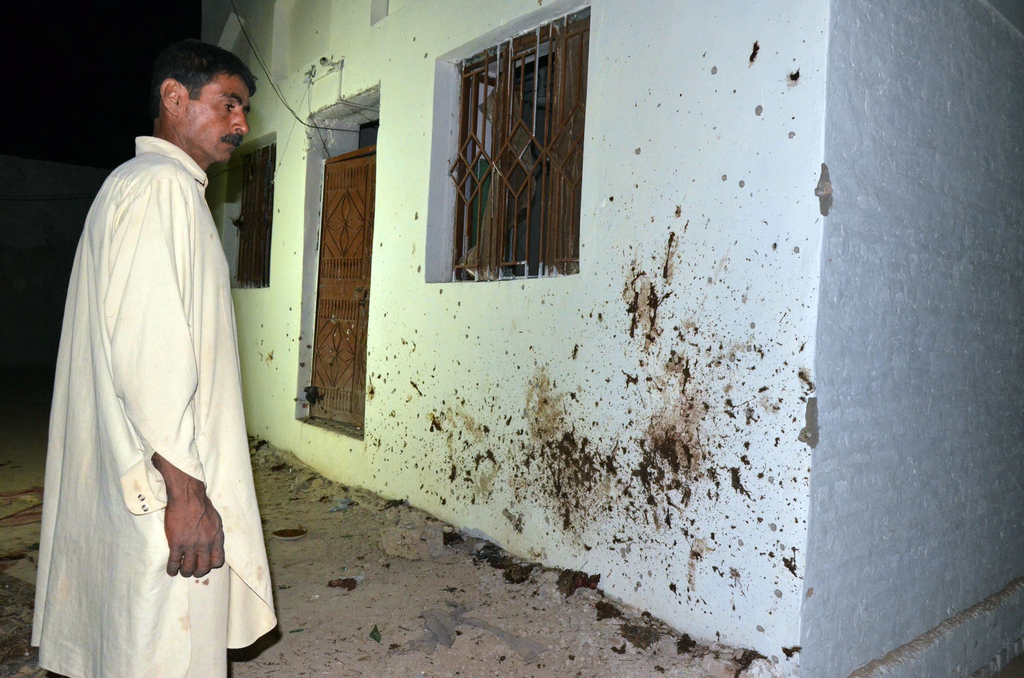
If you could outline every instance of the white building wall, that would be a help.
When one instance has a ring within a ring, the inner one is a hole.
[[[425,283],[427,225],[439,217],[429,204],[436,59],[511,24],[526,28],[582,6],[572,0],[410,0],[370,27],[371,0],[317,4],[323,12],[302,30],[330,28],[324,56],[345,59],[340,91],[346,98],[380,83],[377,196],[369,343],[370,385],[364,442],[295,419],[296,376],[300,368],[302,284],[307,136],[262,80],[251,120],[254,136],[276,131],[279,157],[270,289],[235,291],[249,431],[288,449],[336,479],[413,503],[455,524],[479,530],[515,553],[550,564],[602,574],[601,587],[702,639],[753,647],[794,668],[803,585],[810,450],[815,424],[807,421],[814,351],[821,219],[813,192],[822,163],[827,7],[821,0],[769,3],[597,0],[593,3],[581,231],[581,274],[562,278],[486,283]],[[302,83],[303,63],[279,83],[286,99],[303,118],[324,99],[324,87]],[[215,40],[223,27],[206,25],[203,34]],[[252,2],[235,0],[243,18]],[[304,43],[292,25],[289,44]]]
[[[897,3],[831,0],[826,156],[834,188],[834,210],[826,220],[817,361],[822,442],[813,454],[812,494],[801,676],[844,677],[859,666],[918,638],[860,675],[967,676],[1024,635],[1024,594],[1021,585],[988,599],[1024,573],[1024,419],[1024,336],[1022,332],[1024,241],[1024,38],[986,3],[977,0]],[[986,604],[944,625],[944,621],[984,600]]]

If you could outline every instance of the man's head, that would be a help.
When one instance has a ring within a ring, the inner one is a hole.
[[[249,109],[249,98],[256,90],[255,79],[249,69],[237,56],[218,47],[195,40],[187,40],[170,45],[156,60],[151,83],[150,111],[154,118],[154,134],[171,142],[183,149],[205,170],[211,163],[227,161],[248,130],[246,115]]]

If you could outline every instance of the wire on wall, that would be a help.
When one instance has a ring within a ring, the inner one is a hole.
[[[318,133],[322,130],[335,131],[346,131],[339,128],[327,127],[309,123],[301,119],[294,109],[289,105],[282,93],[271,77],[264,58],[255,41],[251,39],[238,12],[235,0],[230,0],[236,20],[259,65],[272,89],[285,107],[297,122],[310,129],[316,129]],[[377,110],[376,108],[350,103],[350,105],[368,109]],[[321,140],[326,149],[326,144],[321,134]]]

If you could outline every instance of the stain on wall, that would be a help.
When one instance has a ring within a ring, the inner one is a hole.
[[[240,342],[276,352],[271,369],[243,365],[249,426],[337,479],[407,500],[451,522],[483,533],[514,552],[553,565],[601,574],[601,587],[699,638],[753,647],[788,671],[797,665],[781,651],[798,644],[810,448],[797,440],[805,418],[813,362],[820,215],[806,187],[816,180],[821,161],[825,6],[813,1],[713,18],[697,3],[602,0],[593,4],[578,276],[485,283],[424,283],[424,240],[438,214],[428,205],[431,153],[441,147],[431,123],[446,114],[435,99],[436,56],[453,53],[500,25],[531,29],[550,8],[529,0],[484,0],[458,25],[440,21],[420,3],[410,3],[371,30],[341,3],[330,17],[331,44],[347,45],[344,94],[381,82],[381,117],[368,367],[374,397],[367,401],[365,439],[359,442],[289,418],[294,409],[294,374],[281,373],[298,354],[294,329],[300,312],[285,310],[299,290],[282,285],[263,297],[237,290]],[[275,281],[301,280],[301,258],[286,243],[303,241],[301,196],[305,167],[302,144],[279,144],[275,231]],[[290,119],[269,111],[263,124],[283,137]],[[298,70],[283,82],[283,92],[301,97],[305,85]],[[800,87],[779,78],[800,66]]]

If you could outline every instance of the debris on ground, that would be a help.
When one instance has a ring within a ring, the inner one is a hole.
[[[700,661],[700,665],[703,670],[713,678],[737,678],[740,674],[741,670],[731,658],[722,657],[717,653],[710,653],[703,656]]]
[[[434,653],[438,644],[448,648],[452,648],[459,633],[458,626],[464,625],[485,630],[496,636],[526,661],[533,661],[548,649],[537,641],[509,633],[501,628],[482,620],[464,616],[466,610],[457,604],[447,610],[435,609],[424,611],[421,616],[424,621],[424,633],[422,637],[411,642],[404,648],[398,650],[398,654],[407,654],[415,652]]]
[[[487,562],[492,568],[504,570],[515,561],[502,549],[495,544],[481,540],[474,548],[473,553],[473,559],[475,563]]]
[[[558,577],[558,588],[565,597],[569,597],[578,589],[583,588],[596,589],[600,583],[601,575],[599,574],[589,575],[583,571],[563,570]]]
[[[538,566],[533,563],[525,563],[517,560],[509,555],[499,547],[489,542],[480,542],[473,553],[473,559],[477,563],[487,562],[491,567],[502,571],[505,580],[513,584],[521,584],[531,580],[533,571]]]
[[[623,615],[620,609],[613,604],[605,601],[598,601],[595,605],[598,621],[611,618],[621,618]]]
[[[401,676],[499,675],[503,678],[601,678],[624,675],[646,678],[663,675],[692,678],[779,678],[774,663],[714,642],[702,642],[668,627],[652,616],[619,601],[604,598],[600,574],[549,568],[501,548],[479,530],[461,530],[408,505],[405,500],[392,500],[327,479],[302,463],[297,457],[257,438],[251,440],[251,459],[266,540],[280,630],[261,639],[254,647],[232,652],[231,674],[236,678],[264,678],[272,675]],[[22,554],[37,538],[25,538],[0,556]],[[299,541],[274,537],[276,532],[300,528],[305,533]],[[509,508],[512,530],[519,518],[519,508]],[[30,561],[30,555],[15,561],[17,568]]]
[[[391,500],[331,481],[309,468],[295,456],[259,439],[251,439],[251,458],[263,524],[280,627],[251,647],[230,653],[233,678],[263,678],[274,675],[395,676],[468,676],[499,675],[503,678],[602,678],[625,675],[641,678],[662,675],[692,678],[780,678],[779,665],[755,653],[693,638],[622,602],[606,599],[597,574],[548,568],[498,547],[484,533],[470,529],[462,531],[408,505],[404,500]],[[0,531],[6,541],[0,549],[0,566],[12,564],[6,578],[0,573],[0,587],[16,573],[25,591],[20,605],[11,605],[0,589],[0,654],[29,640],[35,559],[38,549],[38,523]],[[418,560],[397,556],[384,549],[383,531],[404,530]],[[13,659],[0,663],[0,677],[12,673],[22,678],[43,678],[46,672]],[[14,636],[4,635],[9,611],[20,610],[24,622]],[[305,533],[299,541],[277,538],[274,533],[299,528]],[[510,508],[512,528],[520,516]],[[349,508],[330,512],[334,505]]]
[[[740,671],[746,671],[756,660],[765,660],[768,658],[756,651],[751,649],[744,649],[736,661]]]
[[[429,520],[426,514],[412,509],[397,512],[393,524],[381,529],[380,541],[382,550],[388,555],[409,560],[425,560],[441,556],[444,552],[444,533],[442,524],[433,520]]]
[[[328,513],[342,512],[348,510],[354,506],[358,506],[358,503],[354,502],[350,497],[344,497],[339,499],[335,499],[333,505],[328,509]]]
[[[636,647],[645,650],[649,648],[660,640],[660,633],[655,627],[644,624],[637,624],[626,622],[620,626],[620,635]]]
[[[357,587],[358,583],[357,578],[343,578],[331,580],[327,583],[327,586],[333,588],[342,588],[346,590],[351,591]]]
[[[692,640],[689,634],[683,633],[677,641],[677,654],[684,654],[689,653],[699,646],[696,641]]]
[[[510,583],[515,584],[521,584],[530,581],[532,573],[536,565],[528,563],[514,563],[505,568],[503,578]]]

